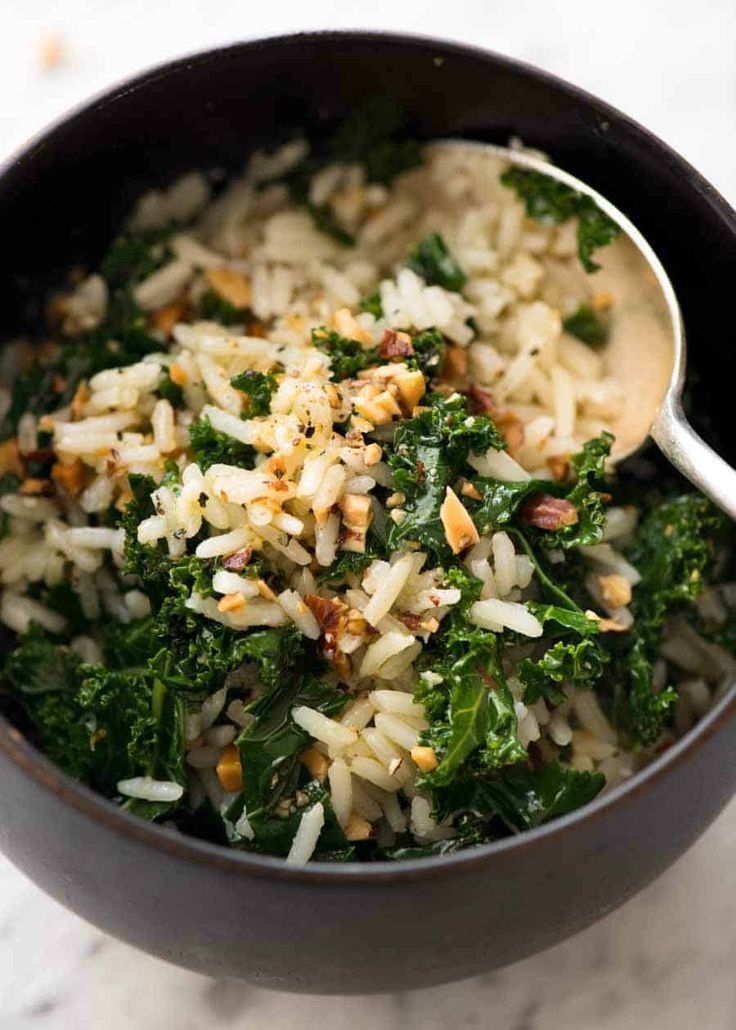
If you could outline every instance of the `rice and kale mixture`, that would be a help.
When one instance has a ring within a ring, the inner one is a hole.
[[[728,585],[729,527],[699,494],[671,492],[659,477],[611,479],[606,468],[621,389],[606,374],[602,350],[617,298],[596,288],[596,249],[613,241],[616,228],[589,201],[541,176],[463,146],[394,143],[352,126],[311,152],[302,141],[252,158],[244,175],[213,192],[207,177],[196,173],[144,198],[94,274],[81,269],[49,304],[42,349],[20,340],[6,350],[3,382],[16,375],[0,428],[0,618],[16,635],[2,662],[3,706],[55,762],[132,813],[230,846],[303,861],[401,858],[447,852],[525,830],[579,807],[628,777],[685,731],[734,680],[736,585]]]

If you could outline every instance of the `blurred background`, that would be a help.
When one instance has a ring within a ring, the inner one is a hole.
[[[579,936],[543,954],[485,977],[446,987],[366,999],[299,997],[258,990],[244,984],[219,982],[179,970],[106,937],[45,896],[0,858],[0,1029],[5,1030],[130,1030],[183,1030],[209,1028],[292,1030],[313,1024],[322,1030],[475,1027],[497,1030],[674,1030],[734,1030],[736,1021],[736,801],[689,854],[638,898]],[[632,115],[682,153],[735,205],[736,163],[731,146],[736,113],[736,3],[732,0],[620,0],[610,5],[583,0],[454,0],[450,3],[386,0],[247,3],[231,0],[131,0],[1,0],[0,15],[0,160],[63,110],[125,75],[173,56],[235,40],[310,28],[366,28],[412,31],[472,42],[529,61],[580,85]]]

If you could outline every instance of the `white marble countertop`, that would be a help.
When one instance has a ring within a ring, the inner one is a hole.
[[[736,1021],[736,801],[676,867],[622,909],[570,941],[498,973],[456,985],[365,1000],[290,996],[208,979],[170,966],[106,937],[45,896],[9,864],[0,858],[0,1030],[130,1030],[183,1030],[218,1027],[284,1030],[316,1024],[320,1030],[473,1027],[503,1030],[677,1030],[734,1030]],[[194,0],[67,0],[63,6],[45,0],[0,3],[0,154],[5,154],[53,116],[119,76],[175,54],[234,39],[302,28],[362,26],[401,29],[470,40],[536,63],[583,86],[630,113],[678,149],[735,203],[736,166],[730,150],[736,104],[736,5],[733,1],[621,0],[606,13],[588,0],[554,4],[517,0],[502,6],[482,0],[460,0],[442,5],[425,0],[374,0],[369,7],[347,0],[247,4],[233,0],[205,3]],[[43,69],[42,49],[62,51],[59,67]]]

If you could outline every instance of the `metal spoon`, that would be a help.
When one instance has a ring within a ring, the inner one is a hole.
[[[615,300],[604,358],[607,373],[622,386],[625,399],[622,413],[613,426],[616,437],[612,455],[617,462],[637,451],[650,436],[672,464],[730,517],[736,519],[736,472],[694,430],[683,413],[682,394],[686,371],[686,340],[681,311],[671,282],[649,243],[625,215],[589,185],[539,157],[500,146],[470,141],[444,140],[438,146],[462,146],[482,150],[497,160],[532,169],[587,195],[623,230],[621,236],[612,244],[595,252],[596,261],[601,267],[595,274],[596,289],[612,291]],[[578,276],[586,276],[581,266]]]

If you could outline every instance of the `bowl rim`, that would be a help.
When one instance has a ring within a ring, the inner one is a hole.
[[[489,861],[511,859],[541,842],[584,829],[633,798],[652,789],[677,766],[681,765],[736,717],[736,687],[735,683],[706,715],[681,738],[631,778],[581,808],[534,829],[451,854],[396,861],[333,863],[313,861],[302,867],[288,866],[283,859],[214,844],[131,815],[107,798],[68,776],[39,750],[0,712],[0,751],[39,787],[48,791],[83,817],[103,823],[107,830],[178,860],[209,866],[234,875],[305,884],[343,886],[358,884],[387,886],[472,872]],[[107,86],[58,115],[0,162],[0,180],[66,125],[189,66],[207,64],[271,46],[296,46],[314,41],[368,44],[374,42],[426,50],[438,49],[444,55],[470,55],[491,65],[501,66],[579,98],[604,121],[615,120],[639,138],[642,146],[674,165],[730,226],[736,240],[736,212],[715,188],[684,158],[635,120],[581,88],[527,62],[472,44],[420,34],[344,29],[275,34],[194,51],[155,64]]]

